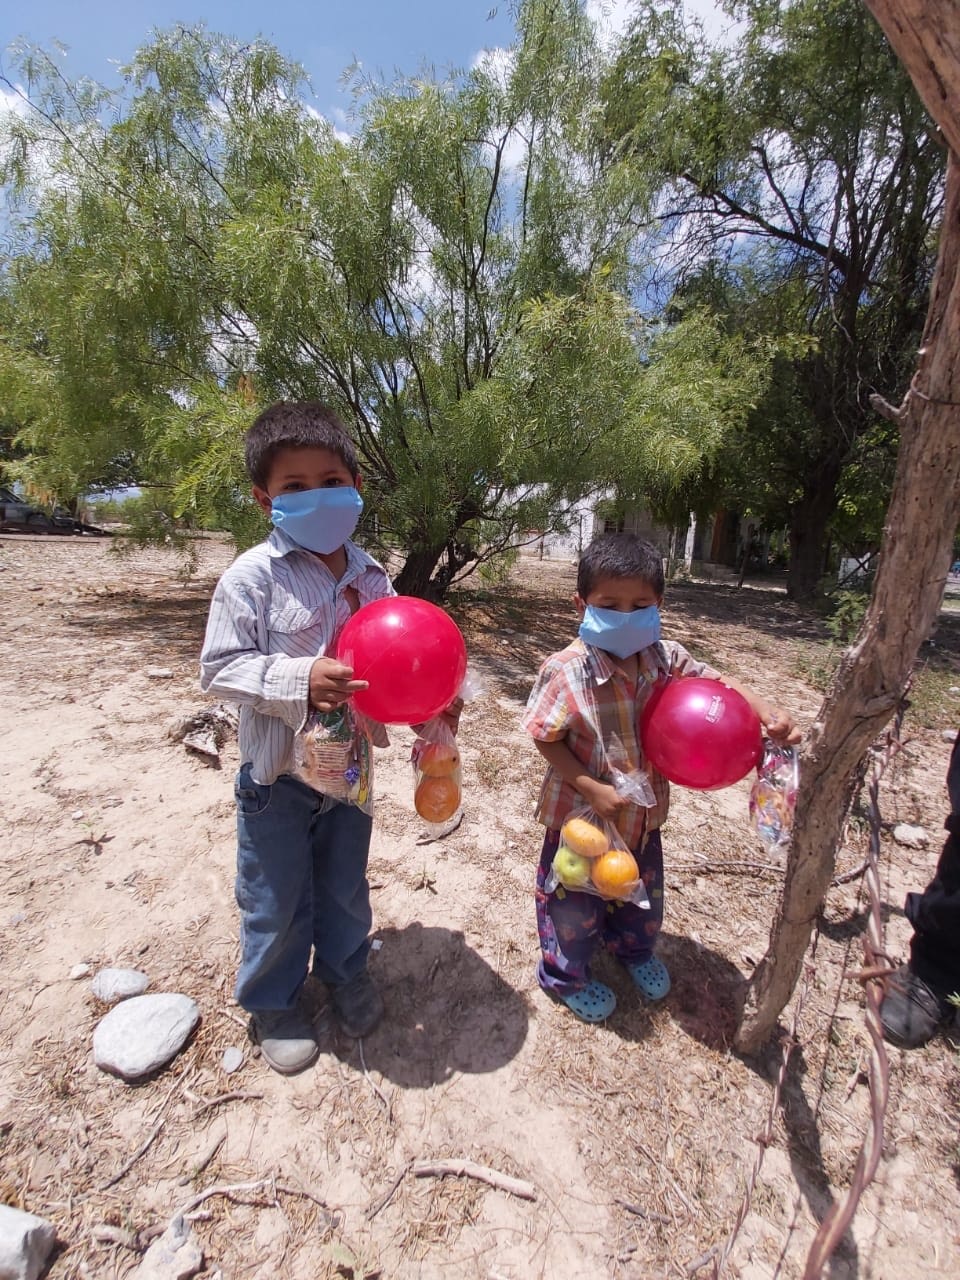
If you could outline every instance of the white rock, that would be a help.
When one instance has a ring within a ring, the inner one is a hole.
[[[172,993],[157,993],[137,996],[120,1002],[105,1016],[94,1030],[93,1039],[94,1061],[99,1068],[128,1080],[136,1080],[160,1068],[178,1053],[199,1021],[200,1011],[195,1001],[185,995]]]
[[[155,667],[151,666],[145,668],[144,674],[151,679],[169,679],[173,677],[174,673],[172,669],[161,667]]]
[[[68,975],[70,979],[76,981],[84,978],[90,975],[92,969],[90,965],[85,963],[78,963],[72,967]]]
[[[92,994],[105,1003],[112,1003],[140,995],[146,990],[149,984],[149,977],[141,971],[122,968],[104,968],[95,975],[91,984]]]
[[[163,1234],[151,1244],[139,1266],[132,1274],[131,1280],[188,1280],[202,1269],[204,1261],[203,1254],[191,1226],[179,1215],[172,1220]]]
[[[944,729],[942,732],[942,739],[947,742],[953,742],[957,740],[958,734],[958,729]]]
[[[71,813],[71,819],[75,821],[79,821],[83,819],[85,815],[83,810],[78,809]]]
[[[239,1047],[231,1046],[224,1050],[221,1061],[222,1070],[227,1074],[231,1074],[237,1070],[242,1066],[244,1058],[243,1052]]]
[[[895,825],[893,832],[893,838],[899,844],[908,848],[919,849],[927,847],[929,838],[925,828],[904,823]]]
[[[5,1280],[37,1280],[55,1243],[56,1231],[53,1225],[45,1219],[0,1203],[0,1276]]]

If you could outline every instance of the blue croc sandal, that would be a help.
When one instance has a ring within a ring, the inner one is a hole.
[[[656,956],[651,956],[646,961],[626,966],[629,975],[643,996],[652,1001],[663,999],[669,992],[671,985],[669,974],[663,963]]]
[[[577,1018],[587,1023],[599,1023],[604,1021],[615,1011],[616,999],[614,992],[604,984],[592,980],[582,989],[567,995],[558,995],[559,1000],[572,1010]]]

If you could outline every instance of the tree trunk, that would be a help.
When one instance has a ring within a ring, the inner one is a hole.
[[[887,516],[873,595],[858,638],[845,655],[803,751],[794,833],[779,913],[772,927],[768,951],[751,979],[735,1044],[739,1052],[756,1052],[770,1036],[798,980],[814,922],[835,869],[835,856],[854,770],[895,709],[920,648],[938,616],[956,528],[960,519],[960,138],[960,119],[953,120],[957,151],[949,156],[941,243],[917,370],[900,410],[890,411],[900,424],[901,438],[895,481]],[[949,82],[938,103],[943,116],[960,100],[960,8],[956,0],[939,0],[936,19],[942,36],[955,41]],[[911,58],[901,51],[897,28],[884,26],[932,111],[935,88],[925,94],[912,63],[931,69],[933,60],[910,46]],[[899,9],[931,15],[934,7],[916,0],[866,0],[877,16]],[[938,42],[928,23],[911,34],[909,39]]]
[[[398,594],[416,596],[424,598],[433,598],[436,593],[432,585],[432,576],[445,548],[445,543],[415,549],[409,552],[399,573],[392,583]]]
[[[792,510],[789,534],[790,552],[787,581],[787,594],[790,599],[808,602],[816,598],[825,569],[828,524],[835,510],[837,475],[823,476],[822,483],[807,489],[803,498]]]

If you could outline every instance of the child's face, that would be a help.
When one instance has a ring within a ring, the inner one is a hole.
[[[587,605],[626,613],[652,606],[658,606],[662,603],[662,599],[645,579],[637,577],[612,577],[598,580],[593,586],[585,599],[578,594],[574,597],[578,612],[582,615]]]
[[[272,499],[281,494],[331,487],[360,487],[359,477],[352,474],[339,455],[323,447],[306,446],[294,448],[282,448],[274,455],[266,488],[253,487],[253,496],[267,514],[271,513]]]

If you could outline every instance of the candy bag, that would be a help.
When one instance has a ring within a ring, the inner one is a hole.
[[[345,803],[357,806],[370,815],[373,811],[373,759],[369,727],[364,718],[347,703],[330,712],[311,712],[302,730],[297,733],[294,740],[295,775],[312,788]]]
[[[561,840],[544,885],[546,893],[585,892],[608,900],[632,903],[648,909],[650,904],[635,858],[612,823],[601,818],[586,805],[572,811],[561,829]]]
[[[439,716],[427,722],[422,728],[412,748],[411,760],[414,776],[414,806],[430,835],[437,837],[447,834],[458,826],[462,818],[462,777],[460,756],[455,737],[448,724]]]
[[[782,747],[767,739],[764,744],[764,750],[749,797],[749,817],[763,843],[772,850],[782,850],[788,845],[791,833],[799,779],[798,753],[795,747]]]

